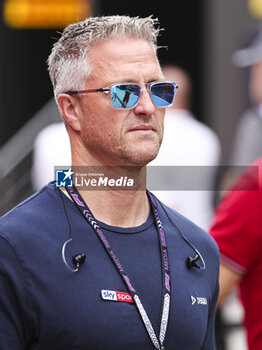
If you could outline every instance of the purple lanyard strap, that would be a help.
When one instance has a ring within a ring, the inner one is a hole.
[[[158,209],[150,192],[147,192],[150,203],[153,213],[155,223],[158,233],[161,257],[162,273],[162,302],[159,332],[159,338],[138,295],[138,294],[109,242],[99,226],[90,210],[75,187],[75,186],[66,188],[66,189],[76,206],[96,233],[99,239],[119,273],[137,308],[141,317],[148,334],[155,349],[161,350],[165,350],[164,343],[167,329],[170,306],[170,288],[171,284],[170,275],[168,253],[164,229],[160,219]]]

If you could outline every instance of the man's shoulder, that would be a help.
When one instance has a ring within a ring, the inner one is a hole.
[[[204,230],[196,224],[175,210],[167,206],[158,200],[157,199],[158,207],[162,209],[166,215],[170,225],[176,228],[178,232],[193,244],[197,246],[207,247],[213,249],[214,253],[219,254],[218,248],[215,240],[211,237],[209,233]]]
[[[202,136],[215,139],[218,140],[218,138],[214,130],[204,123],[200,121],[193,115],[191,111],[182,109],[180,110],[172,110],[167,112],[165,122],[165,127],[173,129],[176,125],[177,124],[184,130],[186,134],[194,135],[196,139],[200,138],[196,135],[200,134]]]
[[[0,219],[0,234],[5,233],[17,231],[24,229],[28,229],[31,225],[36,227],[45,220],[48,220],[48,215],[54,211],[54,207],[57,196],[57,190],[54,185],[51,183],[42,188],[37,192],[31,196],[26,199],[4,215]]]
[[[239,124],[246,127],[252,127],[260,125],[262,126],[262,119],[260,114],[257,108],[251,108],[244,111],[244,112],[239,120]]]

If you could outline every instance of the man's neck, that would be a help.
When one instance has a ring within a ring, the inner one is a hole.
[[[135,227],[144,223],[148,217],[150,209],[150,205],[145,191],[111,191],[107,190],[105,191],[80,191],[80,193],[96,219],[109,225],[121,227]]]
[[[127,227],[133,227],[141,225],[147,220],[150,210],[150,206],[146,191],[146,167],[132,167],[114,166],[106,167],[100,166],[92,160],[92,162],[83,162],[80,158],[76,159],[73,158],[73,164],[80,164],[76,166],[73,165],[74,174],[85,173],[92,176],[87,178],[98,182],[100,177],[95,175],[100,174],[104,174],[102,181],[102,185],[96,188],[86,188],[86,182],[82,188],[77,186],[75,177],[75,185],[96,219],[112,226]],[[121,178],[127,180],[122,183],[123,187],[105,185],[106,183],[105,179],[114,181]],[[89,166],[85,164],[95,164],[95,166]],[[127,186],[131,181],[131,187]]]

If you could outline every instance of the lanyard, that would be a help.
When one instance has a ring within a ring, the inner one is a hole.
[[[75,186],[71,187],[67,187],[66,189],[76,206],[80,211],[93,229],[114,264],[131,296],[136,306],[141,317],[147,332],[155,349],[161,350],[165,350],[164,343],[168,322],[170,306],[170,277],[168,253],[164,229],[159,216],[159,213],[153,198],[150,192],[147,192],[152,210],[158,234],[161,257],[162,273],[162,289],[161,312],[159,330],[159,337],[157,334],[140,299],[136,290],[131,282],[120,261],[116,255],[111,245],[99,226],[90,210],[75,187]]]

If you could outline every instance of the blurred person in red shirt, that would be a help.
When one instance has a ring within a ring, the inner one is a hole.
[[[248,345],[250,350],[262,350],[262,254],[261,255],[262,246],[262,158],[259,158],[252,166],[246,169],[240,177],[233,188],[227,193],[218,206],[215,212],[210,232],[215,239],[220,249],[221,256],[220,273],[220,292],[218,302],[219,307],[234,286],[239,286],[240,294],[240,298],[244,308],[245,313],[244,320],[244,325],[247,331],[247,337]]]

